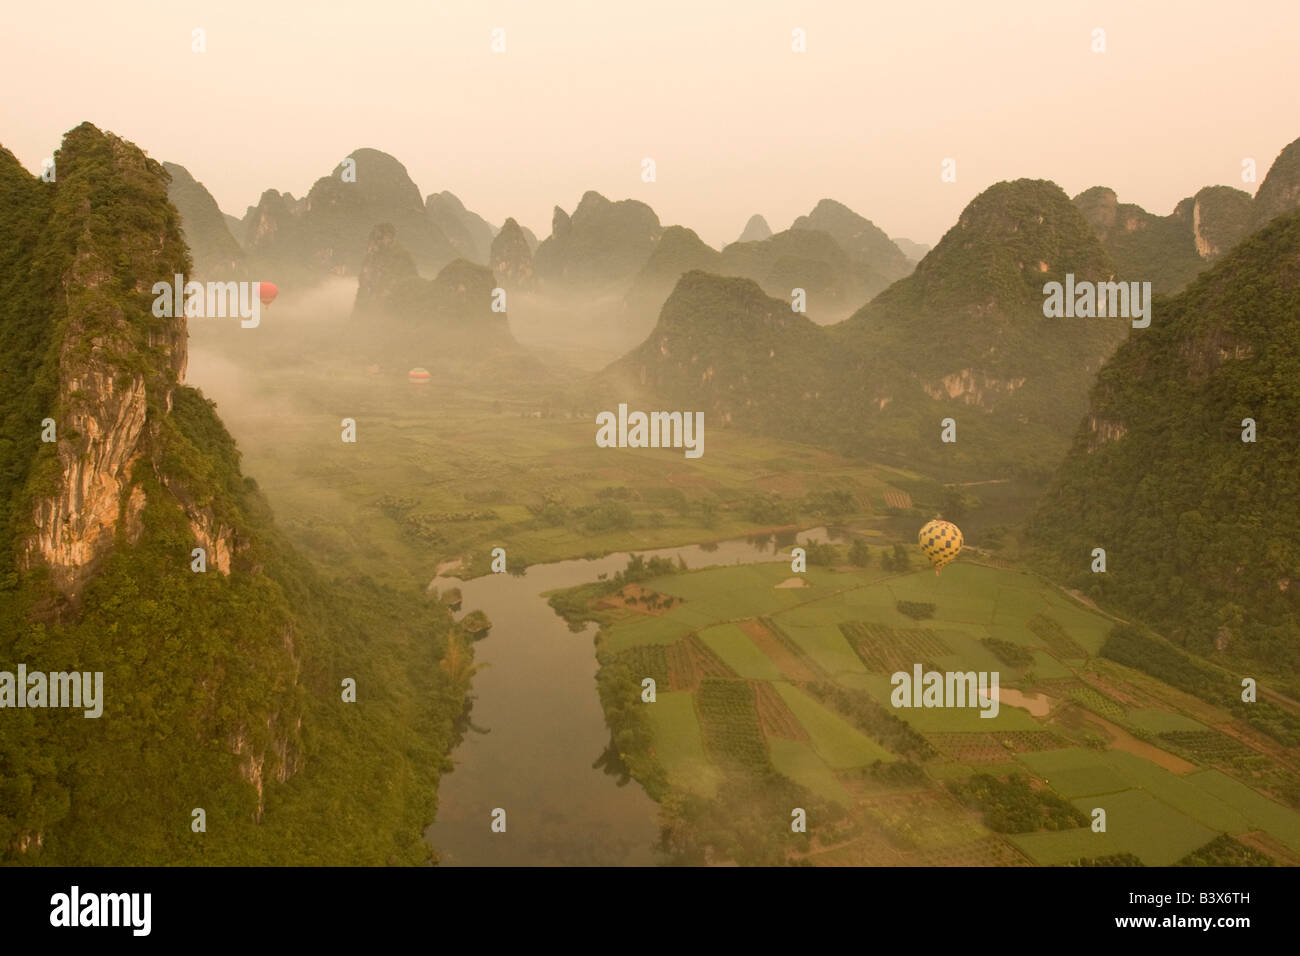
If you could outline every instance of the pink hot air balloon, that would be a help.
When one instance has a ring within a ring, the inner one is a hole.
[[[263,305],[269,305],[274,301],[278,294],[278,288],[274,283],[263,281],[259,283],[259,297]]]

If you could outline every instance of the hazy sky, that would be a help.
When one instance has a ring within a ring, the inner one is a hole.
[[[208,187],[224,210],[239,216],[269,186],[300,196],[346,154],[363,145],[385,150],[403,162],[423,194],[448,189],[495,224],[512,215],[545,237],[555,203],[571,212],[585,189],[650,202],[665,224],[687,224],[715,247],[736,238],[751,213],[761,212],[778,231],[827,195],[846,203],[890,234],[934,244],[972,197],[997,180],[1026,176],[1053,179],[1072,195],[1096,183],[1114,187],[1122,198],[1163,215],[1202,185],[1221,183],[1255,191],[1241,180],[1242,157],[1256,158],[1260,180],[1281,148],[1300,134],[1300,5],[1296,0],[1120,2],[921,2],[710,0],[327,0],[321,3],[280,0],[74,0],[58,5],[8,3],[0,36],[0,141],[34,172],[66,131],[85,119],[134,141],[155,158],[179,162]],[[950,156],[957,162],[957,182],[940,182],[940,162]],[[656,160],[657,182],[641,182],[642,158]],[[791,52],[793,29],[807,32],[807,53]],[[192,52],[193,29],[206,30],[207,53]],[[1089,50],[1096,27],[1106,30],[1106,53]],[[494,27],[505,29],[506,52],[491,52]]]

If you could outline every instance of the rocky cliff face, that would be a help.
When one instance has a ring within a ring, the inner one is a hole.
[[[187,356],[185,316],[143,318],[113,295],[123,275],[134,277],[133,296],[151,303],[153,282],[176,273],[189,274],[190,265],[174,210],[146,237],[115,230],[101,220],[113,179],[127,183],[127,202],[165,202],[165,179],[157,165],[124,141],[84,126],[72,131],[61,152],[70,162],[57,188],[54,214],[60,231],[76,240],[62,277],[63,300],[52,304],[62,330],[58,353],[59,408],[54,418],[56,469],[47,460],[32,510],[33,529],[21,546],[21,567],[47,566],[57,587],[72,599],[121,530],[129,543],[138,537],[145,493],[131,482],[134,469],[141,461],[157,472],[160,451],[149,418],[171,410],[172,390],[183,379]],[[230,544],[214,532],[213,543],[228,550]],[[106,172],[94,165],[95,159],[111,165]]]
[[[266,267],[277,270],[295,266],[299,260],[300,232],[300,217],[304,201],[297,200],[290,194],[268,189],[262,194],[257,205],[249,207],[242,222],[242,244],[250,256]]]
[[[1254,198],[1242,190],[1225,186],[1208,186],[1180,202],[1168,216],[1155,215],[1134,204],[1120,203],[1115,192],[1107,187],[1092,187],[1073,199],[1114,261],[1122,277],[1152,281],[1155,292],[1169,295],[1184,288],[1213,262],[1274,218],[1300,207],[1300,139],[1285,148],[1271,167]]]
[[[39,294],[0,305],[0,333],[8,343],[28,342],[28,353],[10,358],[41,397],[38,405],[20,406],[1,388],[3,420],[19,409],[25,445],[36,449],[24,473],[8,464],[0,479],[0,497],[13,505],[0,547],[12,552],[14,573],[0,578],[0,653],[39,621],[60,660],[41,661],[41,648],[27,648],[29,662],[109,671],[114,696],[104,705],[119,727],[150,728],[120,750],[124,738],[94,739],[120,766],[147,760],[160,737],[153,725],[161,713],[188,742],[176,772],[205,774],[239,756],[242,775],[257,791],[252,815],[260,815],[264,793],[257,781],[286,777],[299,765],[297,659],[288,612],[273,610],[263,556],[246,561],[262,534],[245,509],[256,506],[238,470],[238,453],[206,401],[186,385],[187,325],[183,309],[155,309],[154,284],[192,273],[178,213],[168,200],[168,173],[129,142],[85,124],[69,132],[56,156],[58,182],[40,185],[39,226],[26,264],[5,257],[6,281],[40,288]],[[39,847],[67,809],[52,811],[51,795],[66,783],[81,804],[103,798],[93,777],[79,780],[76,765],[103,759],[84,752],[85,733],[64,739],[51,730],[38,746],[57,747],[69,769],[47,756],[23,767],[28,755],[0,752],[0,763],[17,762],[15,773],[32,782],[30,804],[13,806],[10,794],[0,794],[0,819],[21,821],[17,837],[0,826],[0,857],[15,846]],[[194,546],[207,550],[206,575],[189,568]],[[254,669],[265,697],[248,694],[243,668]],[[245,741],[218,754],[208,743],[224,736]],[[178,643],[195,656],[178,666],[170,648]],[[133,811],[141,821],[166,810],[144,807]],[[112,670],[129,660],[129,680]]]
[[[1212,261],[1237,244],[1251,231],[1252,203],[1250,195],[1240,190],[1224,186],[1205,187],[1193,197],[1191,221],[1194,245],[1199,256],[1206,261]]]

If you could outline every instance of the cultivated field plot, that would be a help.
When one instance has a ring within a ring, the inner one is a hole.
[[[602,662],[615,655],[638,676],[654,677],[663,691],[647,709],[653,749],[672,789],[718,800],[783,777],[793,789],[782,799],[824,808],[811,815],[808,861],[820,864],[937,865],[1051,865],[1127,853],[1152,866],[1174,863],[1223,834],[1300,853],[1300,815],[1231,776],[1231,760],[1262,755],[1205,722],[1214,709],[1184,696],[1195,716],[1169,703],[1180,693],[1097,655],[1112,623],[1023,571],[957,562],[938,579],[928,572],[812,568],[802,588],[776,587],[791,576],[789,564],[775,563],[678,572],[643,582],[644,590],[681,599],[669,612],[606,624],[597,641]],[[1060,796],[1088,815],[1099,806],[1108,814],[1105,834],[1083,827],[1052,831],[1034,817],[991,816],[993,808],[958,799],[960,788],[976,774]],[[1000,674],[998,713],[985,718],[979,706],[894,707],[893,673],[912,674],[916,664],[927,670]],[[735,839],[766,839],[751,828],[789,824],[738,805],[720,816],[740,829]],[[901,601],[934,606],[921,621],[899,612]]]
[[[1090,817],[1095,808],[1105,809],[1107,832],[1097,834],[1087,827],[1063,831],[1011,836],[1012,842],[1039,864],[1058,864],[1131,852],[1149,866],[1171,865],[1207,843],[1218,834],[1142,791],[1129,790],[1100,797],[1075,799],[1073,804]]]
[[[657,706],[650,711],[655,743],[655,754],[667,770],[673,780],[686,789],[704,796],[712,796],[716,791],[721,774],[709,761],[705,751],[701,731],[691,694],[682,692],[666,692],[658,694]]]
[[[256,478],[290,535],[325,566],[372,575],[395,585],[424,587],[444,560],[463,558],[467,574],[487,573],[490,548],[505,547],[513,565],[737,538],[771,527],[751,517],[746,501],[773,495],[799,515],[781,523],[813,527],[822,519],[802,506],[810,492],[835,488],[858,508],[839,517],[864,519],[883,510],[884,495],[918,476],[902,470],[848,460],[814,448],[717,429],[709,430],[707,455],[694,460],[658,449],[626,449],[616,460],[594,444],[595,418],[521,399],[518,383],[505,393],[494,382],[440,382],[436,388],[412,388],[402,367],[369,374],[362,365],[322,364],[287,380],[283,367],[263,356],[248,369],[239,394],[216,394],[225,423],[239,438],[246,473]],[[338,441],[339,419],[345,414],[357,420],[360,440],[352,446]]]

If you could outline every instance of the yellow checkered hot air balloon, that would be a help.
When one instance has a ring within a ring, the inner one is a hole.
[[[918,535],[918,542],[922,551],[929,559],[934,567],[937,576],[942,567],[953,560],[961,551],[963,544],[963,534],[957,526],[945,520],[935,519],[923,526]]]

